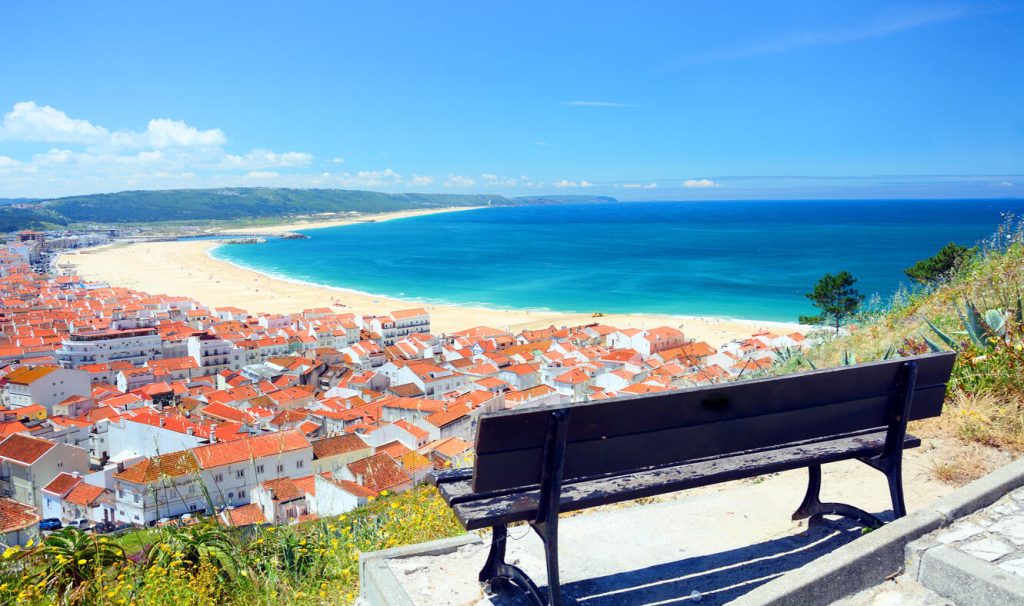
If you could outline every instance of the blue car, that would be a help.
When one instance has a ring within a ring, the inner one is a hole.
[[[47,519],[43,519],[39,524],[40,530],[51,531],[60,530],[63,526],[61,520],[54,518],[49,518]]]

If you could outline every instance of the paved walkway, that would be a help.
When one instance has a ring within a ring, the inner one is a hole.
[[[969,606],[1018,606],[1024,603],[1024,487],[1015,489],[990,505],[957,520],[948,526],[924,536],[907,546],[907,571],[890,582],[839,602],[836,606],[879,606],[883,605],[932,606],[942,605]]]

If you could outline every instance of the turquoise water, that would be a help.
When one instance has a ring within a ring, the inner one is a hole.
[[[660,202],[491,208],[308,231],[306,240],[273,240],[261,245],[217,247],[213,256],[281,277],[409,299],[500,307],[589,312],[643,312],[791,321],[814,310],[804,296],[825,272],[852,271],[862,292],[888,298],[905,279],[903,269],[952,241],[970,245],[992,234],[1005,212],[1024,213],[1024,200],[875,200],[857,201]]]

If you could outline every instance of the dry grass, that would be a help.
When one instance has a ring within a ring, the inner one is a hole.
[[[943,413],[940,417],[914,423],[911,430],[922,437],[953,437],[966,442],[992,447],[1015,454],[1024,453],[1024,402],[1016,395],[1000,395],[992,393],[976,393],[954,392],[948,397]]]
[[[967,484],[989,473],[994,467],[993,461],[982,448],[975,444],[963,444],[957,451],[940,459],[933,459],[931,470],[933,476],[939,481],[959,487]]]

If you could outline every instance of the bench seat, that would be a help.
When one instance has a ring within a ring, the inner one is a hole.
[[[559,511],[566,512],[745,478],[843,460],[872,458],[883,454],[887,432],[885,428],[863,431],[828,439],[803,442],[754,451],[687,462],[682,464],[637,471],[625,474],[564,483],[561,489]],[[476,494],[471,487],[472,469],[459,469],[433,475],[431,479],[466,530],[473,530],[535,519],[540,499],[539,488],[527,490],[502,490]],[[904,440],[904,449],[920,446],[920,439],[908,434]]]

